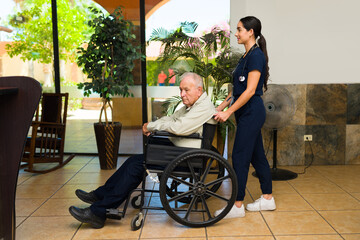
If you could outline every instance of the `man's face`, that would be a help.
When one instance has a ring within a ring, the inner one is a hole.
[[[187,107],[191,107],[199,98],[202,94],[202,88],[198,86],[196,86],[194,81],[190,76],[183,79],[180,84],[180,95],[182,99],[183,104]]]

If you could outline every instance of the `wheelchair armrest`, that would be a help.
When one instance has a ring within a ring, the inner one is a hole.
[[[171,133],[170,133],[166,131],[155,131],[155,132],[150,135],[150,136],[154,136],[154,137],[158,136],[167,137],[172,137],[185,138],[202,139],[202,135],[201,137],[199,133],[193,133],[189,135],[178,135]]]

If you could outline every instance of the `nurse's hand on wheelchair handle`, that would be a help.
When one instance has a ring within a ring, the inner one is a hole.
[[[219,106],[215,109],[217,112],[220,112],[224,109],[220,106]],[[213,118],[214,118],[214,117],[213,116]]]
[[[231,114],[230,114],[226,111],[220,111],[222,112],[218,112],[213,115],[213,117],[216,121],[220,122],[224,122],[229,118]]]

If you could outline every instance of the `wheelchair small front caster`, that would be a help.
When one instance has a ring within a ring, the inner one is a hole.
[[[141,195],[140,195],[133,197],[131,201],[131,206],[135,209],[140,209],[141,205]]]
[[[134,217],[131,222],[131,229],[134,231],[138,230],[139,229],[140,229],[143,224],[144,218],[144,216],[142,212],[141,212],[134,216]]]

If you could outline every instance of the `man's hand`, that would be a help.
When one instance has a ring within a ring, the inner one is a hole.
[[[150,132],[147,128],[148,123],[144,123],[143,127],[142,128],[143,133],[145,136],[149,136],[150,134]]]

